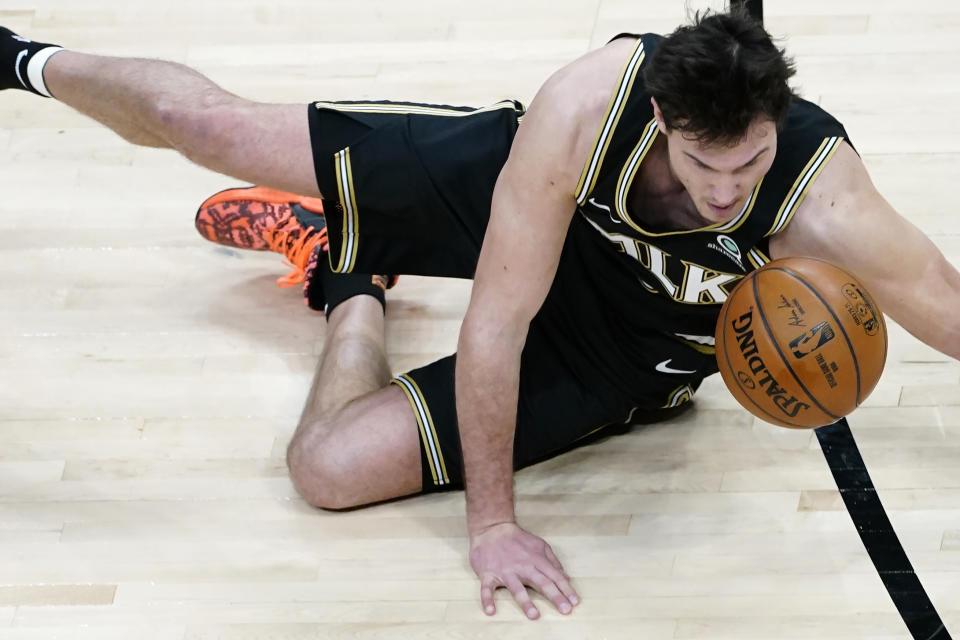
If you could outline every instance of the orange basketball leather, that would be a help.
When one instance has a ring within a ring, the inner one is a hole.
[[[867,291],[854,276],[827,262],[809,258],[788,258],[774,261],[744,278],[732,292],[721,311],[716,334],[716,355],[723,380],[738,401],[748,410],[765,421],[787,427],[806,428],[830,424],[847,415],[866,399],[878,381],[884,366],[887,348],[886,329],[882,313]]]

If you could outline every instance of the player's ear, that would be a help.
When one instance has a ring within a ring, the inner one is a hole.
[[[667,135],[667,129],[663,119],[662,113],[657,103],[655,98],[651,97],[650,99],[653,108],[654,116],[657,122],[660,133]]]

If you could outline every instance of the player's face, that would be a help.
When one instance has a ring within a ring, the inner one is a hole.
[[[691,135],[679,130],[660,131],[667,136],[669,162],[673,173],[686,189],[701,216],[711,222],[721,222],[731,219],[739,214],[752,190],[771,167],[776,153],[777,136],[775,123],[768,119],[758,119],[749,128],[745,137],[732,145],[704,145]]]

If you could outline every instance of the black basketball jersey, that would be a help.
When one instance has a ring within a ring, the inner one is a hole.
[[[795,97],[784,128],[779,132],[777,152],[770,170],[754,188],[741,212],[729,221],[691,230],[659,232],[647,231],[628,209],[627,193],[658,133],[651,103],[641,71],[663,37],[653,34],[617,36],[636,38],[636,46],[623,71],[576,191],[577,211],[569,233],[571,241],[594,258],[588,266],[594,285],[605,292],[603,297],[617,309],[629,329],[659,330],[703,353],[713,353],[713,337],[718,311],[732,289],[746,274],[769,262],[768,238],[784,229],[800,206],[810,186],[847,135],[841,124],[818,106]]]

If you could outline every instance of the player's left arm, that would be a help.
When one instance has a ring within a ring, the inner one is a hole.
[[[784,231],[770,238],[771,258],[802,256],[821,258],[844,268],[860,279],[885,313],[921,341],[954,358],[960,359],[960,274],[926,235],[899,214],[876,190],[860,158],[847,143],[843,143],[810,188],[806,198]]]

